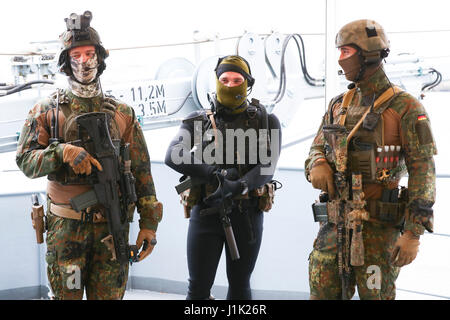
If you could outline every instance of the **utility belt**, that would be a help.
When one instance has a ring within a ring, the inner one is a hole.
[[[58,205],[54,203],[49,201],[49,212],[54,215],[60,217],[74,220],[78,220],[87,223],[106,223],[107,221],[104,215],[103,210],[99,205],[89,207],[85,209],[80,212],[74,211],[70,205]]]
[[[281,188],[281,183],[273,179],[272,181],[243,195],[238,195],[233,198],[233,202],[238,208],[251,207],[255,207],[264,212],[269,212],[273,205],[276,190]],[[190,217],[190,212],[193,206],[200,203],[204,197],[211,195],[216,189],[213,185],[209,184],[195,186],[180,193],[181,198],[180,202],[183,206],[185,219]],[[204,188],[203,193],[202,188]]]
[[[259,200],[258,198],[248,198],[246,199],[243,198],[239,199],[233,199],[231,206],[231,210],[235,209],[239,209],[241,213],[245,212],[250,209],[254,209],[259,208],[258,204]],[[200,210],[200,215],[202,216],[206,216],[214,214],[219,214],[220,212],[220,208],[218,207],[211,207],[209,208],[205,208]]]
[[[364,208],[369,212],[369,217],[368,221],[372,221],[383,225],[387,227],[398,227],[402,225],[405,215],[407,201],[404,194],[408,192],[406,188],[402,188],[400,197],[396,199],[386,200],[380,199],[376,200],[368,199]],[[352,201],[340,200],[325,201],[322,199],[312,205],[314,220],[316,222],[329,222],[334,224],[338,223],[340,216],[340,212],[344,211],[344,219],[353,210]],[[389,190],[385,189],[383,192],[384,195],[389,194],[398,194],[398,189]]]
[[[91,206],[79,212],[73,210],[70,205],[58,205],[52,202],[48,196],[47,198],[47,204],[48,212],[45,216],[43,205],[39,203],[38,196],[37,194],[32,194],[32,211],[31,213],[32,225],[35,230],[37,243],[40,244],[44,242],[43,234],[48,230],[47,218],[49,214],[64,218],[81,221],[87,223],[103,223],[107,222],[102,207],[98,205]]]

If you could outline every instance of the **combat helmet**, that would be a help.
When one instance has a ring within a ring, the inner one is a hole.
[[[92,14],[90,11],[86,11],[81,15],[79,15],[74,13],[70,14],[69,18],[65,18],[67,30],[60,35],[61,47],[60,51],[58,55],[57,64],[61,72],[69,76],[72,76],[72,72],[69,61],[68,51],[73,48],[81,46],[90,45],[95,46],[97,53],[99,65],[98,66],[97,77],[103,72],[106,67],[104,60],[108,57],[109,53],[103,46],[97,31],[89,25],[92,19]]]
[[[382,26],[373,20],[361,19],[349,23],[343,26],[336,35],[335,44],[337,48],[347,45],[352,45],[356,46],[361,50],[361,54],[365,61],[364,61],[367,65],[380,62],[383,59],[388,56],[390,43]]]

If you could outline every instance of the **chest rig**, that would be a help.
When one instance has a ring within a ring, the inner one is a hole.
[[[324,126],[324,133],[331,126],[340,128],[340,136],[331,138],[325,134],[325,151],[327,160],[332,164],[337,171],[358,172],[362,174],[363,184],[384,184],[396,180],[398,181],[403,173],[405,168],[404,161],[400,146],[387,146],[385,145],[383,112],[389,108],[391,101],[403,91],[398,87],[390,87],[376,99],[374,98],[371,104],[367,106],[354,106],[350,105],[356,91],[355,87],[344,94],[340,108],[334,112],[332,107],[329,111],[329,123]],[[339,155],[335,150],[338,149],[337,143],[342,146]],[[335,118],[332,113],[337,114]]]
[[[74,103],[72,99],[62,90],[58,89],[51,97],[53,101],[52,112],[56,109],[56,113],[62,112],[64,118],[64,122],[62,128],[62,135],[60,138],[57,134],[58,130],[51,130],[51,137],[50,141],[58,141],[61,143],[72,144],[83,148],[94,157],[94,146],[92,142],[85,142],[87,133],[82,131],[77,124],[77,117],[84,114],[88,113],[78,105]],[[112,141],[117,150],[120,150],[121,140],[121,136],[118,125],[115,119],[115,115],[117,103],[114,99],[108,97],[104,97],[100,105],[99,110],[89,110],[92,112],[103,112],[110,115],[109,120],[109,132]],[[64,185],[82,185],[89,184],[85,175],[76,174],[68,164],[63,163],[58,171],[48,175],[48,180],[53,180]],[[95,108],[91,104],[88,109]],[[53,122],[54,115],[51,122]]]
[[[204,115],[199,116],[190,120],[203,119],[197,123],[198,128],[194,124],[194,131],[212,129],[212,133],[205,135],[208,138],[201,142],[194,139],[194,146],[202,142],[204,148],[215,143],[216,150],[220,150],[223,153],[222,162],[213,164],[222,169],[237,168],[241,178],[257,164],[249,163],[249,153],[253,151],[253,155],[257,155],[259,144],[267,144],[267,149],[270,153],[270,138],[268,133],[266,137],[258,136],[260,129],[268,129],[268,118],[266,109],[255,99],[252,100],[246,111],[237,117],[232,117],[233,121],[228,121],[231,119],[216,117],[212,110],[206,110]],[[236,148],[236,143],[234,144],[233,157],[232,163],[226,163],[226,140],[223,144],[223,150],[219,146],[219,140],[225,140],[227,129],[242,130],[254,129],[257,135],[258,141],[257,146],[251,146],[246,140],[245,147],[245,161],[242,161],[241,155]],[[197,204],[204,198],[212,193],[217,189],[218,183],[193,183],[190,188],[179,192],[184,209],[185,217],[189,218],[192,207]],[[238,196],[246,198],[253,197],[258,198],[258,205],[261,210],[266,212],[270,210],[272,206],[275,191],[277,188],[275,183],[269,183],[243,196]],[[224,139],[218,139],[218,134],[219,130]],[[180,182],[187,177],[183,176]]]
[[[258,148],[261,143],[267,143],[268,148],[270,146],[269,137],[263,141],[259,141],[265,137],[260,136],[259,129],[268,129],[268,120],[266,111],[264,107],[260,105],[258,100],[253,99],[244,113],[230,118],[226,115],[222,116],[214,116],[211,112],[208,116],[210,122],[215,121],[216,130],[220,132],[222,139],[219,141],[218,150],[222,151],[222,156],[218,158],[224,161],[214,164],[222,169],[233,168],[237,168],[241,177],[253,168],[258,162]]]

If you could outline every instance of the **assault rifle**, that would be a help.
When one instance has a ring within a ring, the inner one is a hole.
[[[239,252],[234,235],[233,229],[231,223],[229,216],[232,210],[232,200],[229,196],[224,194],[224,191],[222,187],[221,201],[220,208],[214,207],[207,208],[200,211],[200,215],[219,214],[221,220],[225,235],[226,239],[230,252],[232,260],[236,260],[240,258]],[[198,185],[208,182],[204,179],[195,177],[190,177],[188,176],[178,185],[175,188],[178,194],[180,194],[188,189]],[[225,170],[218,170],[215,174],[219,182],[218,189],[222,186],[224,181],[224,177],[226,174]]]
[[[201,210],[200,213],[202,215],[215,214],[219,213],[220,220],[222,224],[229,249],[232,260],[236,260],[240,259],[239,251],[235,239],[233,230],[229,216],[232,210],[232,201],[230,195],[225,194],[223,187],[224,177],[226,174],[225,170],[221,170],[216,172],[216,176],[219,182],[218,189],[221,188],[221,199],[219,208],[213,207]]]
[[[117,260],[122,266],[129,263],[138,262],[138,249],[136,245],[129,245],[127,229],[128,225],[127,213],[128,203],[137,201],[134,186],[134,178],[129,169],[129,161],[125,165],[124,172],[120,171],[121,165],[119,159],[120,148],[114,145],[109,132],[109,124],[111,120],[111,115],[107,113],[97,112],[79,115],[76,119],[79,130],[79,141],[85,145],[89,144],[93,144],[93,153],[100,163],[103,169],[101,172],[94,168],[95,173],[89,176],[90,181],[93,186],[93,190],[79,196],[71,199],[71,203],[74,210],[81,211],[90,206],[98,203],[104,207],[110,235],[101,240],[108,248],[112,254],[112,260]],[[127,154],[123,157],[125,161],[129,160],[129,151],[127,145],[124,149]]]

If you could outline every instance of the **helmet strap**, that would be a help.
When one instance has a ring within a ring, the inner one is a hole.
[[[361,51],[361,56],[363,57],[365,65],[368,66],[372,65],[377,64],[382,61],[381,53],[380,51],[368,52]]]
[[[353,81],[354,83],[358,82],[362,80],[364,76],[364,74],[366,70],[367,65],[366,65],[364,56],[363,55],[362,50],[358,50],[359,59],[360,63],[360,69],[357,75]]]

